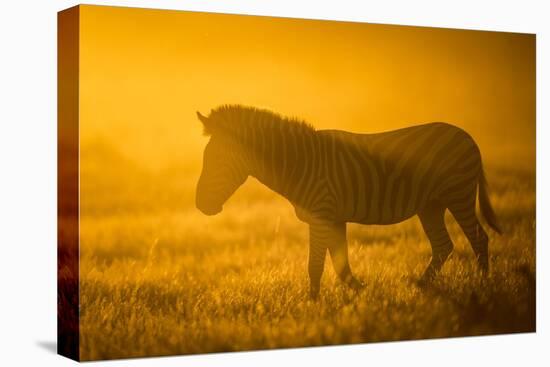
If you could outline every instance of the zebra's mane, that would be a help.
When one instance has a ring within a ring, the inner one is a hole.
[[[238,138],[244,135],[250,135],[250,130],[256,130],[267,134],[277,132],[277,135],[291,132],[295,135],[312,135],[315,131],[314,127],[303,120],[293,117],[286,117],[266,109],[240,105],[222,105],[212,110],[209,117],[209,126],[205,126],[204,132],[207,136],[218,133],[226,134]]]

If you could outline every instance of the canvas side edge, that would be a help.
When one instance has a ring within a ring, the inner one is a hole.
[[[59,12],[57,16],[58,28],[57,40],[58,44],[57,80],[58,84],[57,95],[58,126],[57,161],[58,195],[57,199],[58,209],[58,252],[57,261],[58,281],[57,300],[58,304],[57,325],[57,350],[59,354],[74,360],[80,361],[79,340],[79,160],[79,45],[80,10],[77,6]]]

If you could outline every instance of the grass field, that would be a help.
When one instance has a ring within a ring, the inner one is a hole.
[[[94,206],[94,199],[83,199],[81,230],[80,336],[82,360],[323,345],[535,331],[535,178],[532,172],[518,172],[487,167],[492,201],[505,233],[501,237],[490,231],[490,275],[485,279],[477,271],[473,253],[454,220],[448,216],[448,227],[455,244],[454,253],[433,286],[422,288],[415,284],[430,259],[430,248],[416,217],[394,226],[370,226],[348,225],[351,266],[358,277],[366,283],[366,288],[356,295],[338,283],[328,256],[322,283],[321,297],[317,302],[308,300],[307,253],[307,226],[297,220],[290,204],[251,181],[227,203],[223,212],[215,217],[206,217],[191,206],[178,204],[192,202],[192,186],[179,198],[177,185],[172,193],[149,192],[122,190],[115,195],[121,202],[111,207]],[[139,202],[133,209],[128,202]],[[157,202],[147,207],[144,202]]]

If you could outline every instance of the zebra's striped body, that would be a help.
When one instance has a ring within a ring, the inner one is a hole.
[[[336,221],[354,222],[365,224],[390,224],[400,222],[416,214],[432,200],[449,200],[445,187],[451,187],[465,175],[465,180],[475,182],[482,166],[478,148],[471,138],[462,130],[446,123],[431,123],[378,134],[355,134],[337,130],[319,131],[318,138],[326,151],[323,176],[326,183],[326,190],[333,204],[329,212],[321,214]]]
[[[452,250],[452,245],[443,221],[445,210],[449,209],[463,228],[475,251],[482,268],[486,270],[488,265],[487,237],[475,214],[476,193],[479,186],[481,208],[489,224],[498,230],[486,192],[479,149],[471,137],[458,127],[444,123],[431,123],[377,134],[358,134],[337,130],[316,130],[302,122],[286,119],[268,111],[238,106],[225,106],[213,111],[209,118],[199,115],[207,131],[212,137],[205,151],[203,171],[197,189],[197,207],[207,214],[215,214],[221,210],[221,205],[249,175],[254,176],[267,186],[287,198],[295,207],[298,218],[310,225],[310,248],[309,269],[312,296],[317,295],[327,248],[336,270],[344,282],[355,288],[361,286],[351,273],[347,254],[346,223],[379,224],[397,223],[418,214],[433,249],[432,260],[425,273],[424,279],[429,279],[438,271]]]

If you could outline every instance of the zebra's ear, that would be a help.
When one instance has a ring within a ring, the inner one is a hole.
[[[200,113],[199,111],[196,112],[198,119],[202,122],[204,129],[204,134],[208,136],[211,135],[210,122],[209,118],[208,118]]]

